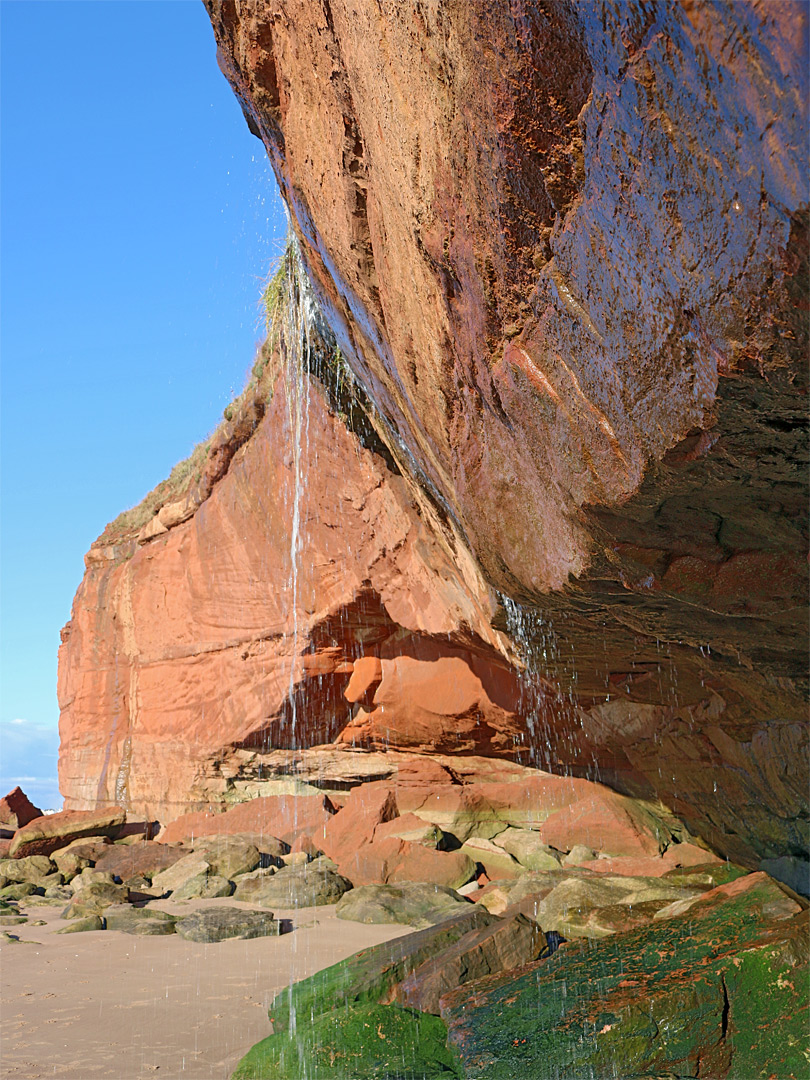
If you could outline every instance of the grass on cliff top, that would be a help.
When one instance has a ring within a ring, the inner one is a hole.
[[[162,481],[136,505],[120,514],[106,526],[95,544],[106,545],[130,539],[149,522],[163,505],[181,498],[193,485],[201,480],[212,443],[225,424],[237,414],[242,404],[254,395],[262,383],[277,335],[276,324],[286,294],[290,262],[285,253],[263,292],[261,300],[266,319],[267,337],[260,348],[246,385],[241,392],[223,411],[223,419],[206,439],[196,445],[189,456],[175,465],[168,478]]]

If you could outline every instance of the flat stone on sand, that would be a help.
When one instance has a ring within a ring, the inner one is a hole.
[[[239,939],[247,939],[279,935],[282,931],[282,924],[280,920],[275,919],[272,912],[247,911],[222,905],[221,907],[209,907],[178,920],[175,925],[176,932],[183,938],[197,942],[212,943],[234,938]]]

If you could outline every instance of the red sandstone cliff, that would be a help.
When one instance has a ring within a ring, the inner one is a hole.
[[[195,511],[167,529],[162,522],[184,517],[171,507],[194,506],[194,493],[164,505],[134,537],[105,537],[92,549],[60,651],[59,692],[62,710],[60,780],[68,809],[118,802],[164,821],[199,805],[273,787],[273,775],[316,778],[332,760],[326,780],[379,775],[379,762],[336,765],[332,755],[305,755],[297,770],[286,752],[335,742],[342,748],[386,746],[416,751],[510,753],[524,732],[515,715],[516,684],[492,623],[493,597],[466,553],[452,550],[452,533],[426,523],[406,481],[329,410],[325,388],[314,376],[291,379],[276,350],[255,397],[271,399],[258,420],[253,400],[242,407],[256,425]]]
[[[581,4],[486,0],[385,6],[362,0],[207,0],[223,66],[273,164],[322,309],[373,411],[388,457],[365,452],[313,389],[309,396],[299,605],[291,606],[289,413],[281,390],[196,514],[139,549],[129,562],[90,564],[59,664],[63,722],[62,784],[71,806],[121,798],[157,813],[220,795],[224,787],[276,770],[265,748],[337,742],[507,754],[529,743],[537,761],[597,774],[628,791],[661,798],[720,849],[747,860],[800,853],[808,808],[804,697],[806,686],[807,9],[800,3]],[[526,639],[552,688],[539,716],[529,688],[509,673],[498,631]],[[524,602],[522,622],[495,609],[490,585]],[[290,687],[306,732],[290,734]],[[348,679],[363,691],[348,715]]]

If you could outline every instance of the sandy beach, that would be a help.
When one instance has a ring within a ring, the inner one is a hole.
[[[19,943],[3,941],[0,947],[0,1022],[2,1075],[10,1080],[36,1080],[53,1076],[69,1080],[144,1080],[225,1080],[250,1046],[272,1032],[266,1011],[274,994],[281,988],[364,948],[408,933],[411,928],[398,925],[369,926],[337,919],[332,906],[276,912],[276,916],[292,919],[294,930],[281,936],[198,945],[177,935],[144,938],[110,930],[58,936],[55,932],[67,924],[55,908],[32,905],[27,910],[31,922],[6,929],[21,939]],[[247,909],[247,905],[221,899],[183,902],[159,901],[153,905],[178,916],[206,906],[226,905]],[[45,925],[31,926],[39,918]]]

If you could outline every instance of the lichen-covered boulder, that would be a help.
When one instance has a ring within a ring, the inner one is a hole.
[[[56,931],[57,934],[79,933],[83,932],[105,930],[105,920],[97,914],[92,914],[81,918],[78,918],[67,926],[63,927]]]
[[[189,879],[181,886],[172,893],[172,898],[177,900],[221,898],[234,894],[234,883],[227,878],[217,875],[203,872]]]
[[[351,882],[316,859],[304,865],[296,865],[282,868],[272,875],[244,875],[239,878],[234,899],[248,903],[289,909],[337,903],[351,887]]]
[[[285,928],[281,920],[277,920],[271,911],[257,912],[222,906],[206,908],[176,921],[175,930],[183,938],[198,942],[211,943],[233,938],[250,939],[281,934]]]
[[[86,885],[76,892],[62,913],[62,918],[69,919],[95,914],[100,914],[108,907],[113,904],[119,904],[128,901],[128,890],[126,886],[113,884],[105,882],[96,882]]]
[[[104,920],[107,930],[112,930],[140,936],[164,936],[174,933],[175,917],[159,910],[147,908],[136,908],[127,904],[115,904],[106,908],[104,912]]]
[[[365,923],[399,923],[413,926],[420,929],[431,926],[457,914],[470,902],[448,887],[426,883],[403,882],[398,884],[360,886],[345,895],[335,908],[338,918]]]
[[[33,855],[24,858],[3,860],[0,864],[0,875],[13,882],[31,881],[39,884],[42,879],[52,874],[56,868],[53,862],[46,855]]]
[[[253,871],[262,864],[262,855],[258,847],[250,841],[237,836],[224,836],[220,837],[206,837],[194,842],[194,852],[202,856],[209,865],[212,874],[228,879]]]

